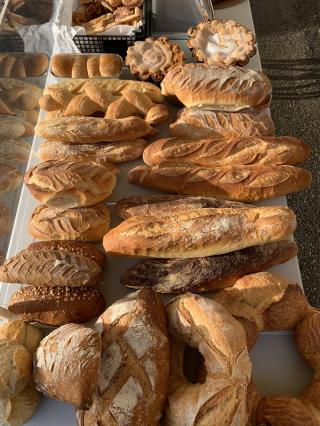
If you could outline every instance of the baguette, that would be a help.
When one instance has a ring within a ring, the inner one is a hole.
[[[33,197],[39,201],[50,206],[68,208],[89,206],[100,202],[106,199],[111,195],[116,183],[116,176],[118,172],[118,168],[111,163],[97,162],[92,161],[84,157],[76,160],[54,160],[43,162],[28,170],[24,178],[24,182],[30,191]]]
[[[92,207],[68,209],[50,207],[42,204],[35,209],[29,222],[29,231],[30,235],[40,240],[72,240],[93,242],[97,242],[101,241],[103,237],[110,227],[110,215],[108,207],[102,204],[98,204]]]
[[[223,111],[238,111],[252,107],[259,108],[264,108],[269,106],[271,99],[271,84],[266,75],[259,71],[232,66],[224,68],[211,65],[198,64],[193,64],[179,65],[170,69],[162,82],[161,86],[162,94],[166,96],[174,96],[184,105],[189,108],[198,107],[205,109]]]
[[[73,143],[79,144],[84,143],[110,142],[130,140],[154,135],[155,130],[146,121],[138,117],[131,117],[120,119],[110,119],[91,117],[60,117],[49,121],[43,121],[38,124],[36,128],[36,135],[52,142]]]
[[[138,185],[155,190],[172,193],[200,196],[205,196],[238,201],[250,202],[277,197],[301,190],[309,186],[312,180],[310,172],[304,169],[286,165],[276,166],[253,165],[239,166],[228,166],[207,168],[188,164],[178,163],[163,163],[154,167],[144,166],[138,166],[130,171],[128,177],[130,183]]]
[[[122,219],[126,219],[132,216],[153,216],[166,215],[177,212],[205,208],[238,208],[249,207],[249,205],[242,203],[215,199],[208,197],[197,197],[173,195],[152,195],[148,196],[132,196],[119,200],[116,204],[116,212]]]
[[[193,210],[158,217],[148,216],[137,216],[131,217],[107,233],[103,241],[105,251],[110,254],[133,256],[143,256],[161,258],[182,258],[203,257],[227,253],[249,247],[282,240],[288,238],[294,231],[296,227],[296,219],[293,211],[285,207],[262,207],[258,208],[245,208],[241,209],[233,208],[213,208]]]
[[[148,143],[142,139],[137,139],[128,141],[93,144],[68,144],[45,142],[41,143],[38,153],[38,155],[41,161],[78,159],[82,157],[86,157],[95,161],[98,159],[104,162],[120,163],[135,160],[141,157],[144,149]],[[0,153],[1,151],[1,143],[0,145]]]
[[[248,110],[240,112],[227,112],[203,110],[196,108],[185,109],[179,111],[175,122],[170,125],[170,136],[179,138],[206,139],[206,138],[215,139],[241,137],[256,137],[273,136],[275,133],[275,126],[272,120],[269,110],[263,110],[259,111],[253,110]]]
[[[183,293],[190,292],[195,293],[220,289],[233,286],[236,281],[243,276],[265,270],[275,265],[281,264],[289,260],[297,254],[297,245],[292,241],[285,240],[277,242],[264,244],[260,246],[250,247],[222,255],[187,259],[147,259],[135,265],[127,270],[121,277],[121,284],[129,288],[150,288],[159,293]]]
[[[166,162],[173,162],[188,163],[206,167],[219,167],[237,165],[251,165],[255,164],[268,165],[281,165],[285,164],[292,165],[305,161],[308,157],[310,153],[309,147],[297,138],[284,136],[282,137],[272,137],[260,138],[256,137],[244,138],[233,138],[216,141],[211,139],[201,140],[193,140],[177,138],[162,139],[154,142],[145,148],[143,155],[143,161],[148,165],[152,166]]]
[[[9,301],[8,306],[9,311],[18,315],[25,321],[34,321],[53,326],[60,326],[71,322],[76,323],[84,323],[90,321],[99,315],[104,311],[106,304],[103,296],[98,289],[89,287],[76,288],[64,287],[40,287],[28,286],[22,288],[12,295]]]

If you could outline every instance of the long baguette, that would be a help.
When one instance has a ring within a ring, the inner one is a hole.
[[[294,231],[296,227],[296,219],[293,211],[285,207],[261,207],[259,208],[217,208],[201,209],[175,213],[167,216],[134,216],[126,220],[106,234],[103,241],[104,248],[108,254],[135,256],[143,256],[161,258],[182,258],[203,257],[226,253],[244,248],[282,240],[288,238]]]
[[[210,139],[200,140],[193,140],[177,138],[162,139],[154,142],[145,148],[143,155],[143,159],[145,163],[151,166],[166,162],[175,162],[188,163],[206,167],[217,167],[237,165],[250,165],[254,164],[269,165],[280,165],[284,164],[293,165],[297,163],[302,162],[309,156],[310,151],[309,147],[300,140],[293,137],[281,136],[283,137],[253,137],[233,138],[221,140],[214,140]]]
[[[287,165],[277,166],[247,165],[249,166],[231,166],[208,168],[188,164],[178,163],[163,163],[154,167],[144,166],[138,166],[130,171],[128,177],[130,183],[138,185],[155,190],[171,193],[213,197],[221,199],[249,202],[278,197],[301,190],[309,186],[311,182],[311,174],[307,170]]]

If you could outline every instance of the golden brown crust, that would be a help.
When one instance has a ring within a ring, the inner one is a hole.
[[[156,166],[139,166],[131,170],[127,176],[130,183],[138,185],[155,190],[170,193],[212,197],[236,201],[251,202],[265,199],[274,198],[304,189],[310,185],[312,179],[310,172],[304,169],[285,165],[278,166],[248,165],[244,166],[240,165],[219,167],[204,167],[181,163],[163,163]]]
[[[48,69],[49,63],[49,59],[47,55],[42,53],[26,54],[0,53],[0,77],[34,77],[42,75]]]
[[[290,209],[283,207],[261,207],[263,208],[223,209],[201,209],[175,213],[157,218],[150,216],[139,216],[131,217],[123,222],[118,226],[109,231],[104,238],[103,243],[106,252],[111,254],[133,256],[144,256],[160,258],[188,258],[209,256],[226,253],[252,246],[259,245],[269,242],[282,240],[289,237],[296,227],[295,215]]]
[[[4,140],[0,140],[0,157],[5,164],[11,166],[15,167],[28,162],[31,146],[28,142],[22,139],[8,139]]]
[[[11,217],[11,213],[9,209],[5,204],[1,203],[0,204],[0,237],[6,235],[10,232],[12,218]]]
[[[0,164],[0,195],[2,195],[8,192],[15,190],[22,182],[22,176],[19,171],[19,170],[12,166],[4,164]]]
[[[28,121],[23,118],[14,116],[0,116],[0,138],[17,138],[33,136],[34,132],[34,126]]]
[[[308,313],[305,317],[299,324],[296,329],[296,342],[299,350],[308,363],[317,371],[320,372],[320,309],[310,309]]]

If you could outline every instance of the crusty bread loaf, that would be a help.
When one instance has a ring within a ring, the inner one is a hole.
[[[23,177],[22,176],[19,171],[19,170],[12,166],[4,164],[0,164],[0,195],[4,195],[2,194],[15,190],[22,182]]]
[[[34,377],[36,388],[48,396],[62,401],[74,404],[77,408],[86,409],[91,405],[93,396],[96,389],[99,370],[100,369],[101,347],[100,335],[95,331],[89,328],[75,324],[67,324],[52,332],[46,337],[42,341],[35,354],[34,361]]]
[[[10,231],[12,220],[11,216],[11,212],[7,206],[5,204],[1,203],[0,204],[0,237],[8,234]],[[1,172],[1,167],[0,170]]]
[[[98,381],[98,390],[88,411],[77,411],[77,417],[80,426],[107,425],[116,424],[120,426],[138,426],[142,425],[155,426],[159,424],[167,393],[169,366],[169,346],[163,305],[160,297],[150,290],[143,290],[132,294],[110,306],[99,319],[96,326],[102,333],[102,350],[101,369]]]
[[[33,356],[39,344],[43,337],[41,330],[19,319],[15,320],[11,320],[0,324],[0,340],[7,340],[14,341],[24,346],[32,356]]]
[[[116,212],[122,219],[126,219],[132,216],[153,216],[166,215],[177,212],[205,208],[238,208],[249,207],[249,205],[244,203],[221,200],[209,197],[198,197],[174,195],[160,195],[132,196],[119,200],[116,204]]]
[[[283,136],[284,137],[268,137],[264,138],[258,137],[234,138],[219,140],[205,139],[207,140],[195,140],[176,138],[162,139],[154,142],[145,148],[143,155],[143,160],[146,164],[151,166],[166,162],[172,162],[189,163],[206,167],[217,167],[237,165],[250,165],[254,164],[269,165],[280,165],[284,164],[293,165],[306,160],[310,153],[310,148],[300,140],[296,138]]]
[[[54,207],[59,207],[68,208],[89,206],[101,202],[110,196],[115,186],[118,169],[113,163],[95,162],[87,158],[83,158],[76,160],[54,160],[43,162],[28,170],[25,176],[24,181],[34,198],[41,202]]]
[[[172,426],[207,425],[246,425],[248,418],[246,403],[247,388],[251,378],[251,364],[246,345],[246,337],[244,331],[239,322],[230,315],[225,308],[217,303],[197,295],[185,294],[174,299],[166,306],[166,310],[171,347],[170,376],[168,398],[166,407],[164,424]],[[206,375],[201,383],[190,383],[186,377],[184,366],[184,354],[187,346],[198,349],[204,359]]]
[[[49,64],[49,59],[47,55],[43,53],[29,53],[25,54],[19,53],[0,53],[0,77],[16,77],[20,78],[31,77],[36,77],[41,75],[47,71]]]
[[[40,240],[73,240],[93,242],[97,242],[102,241],[103,237],[110,227],[110,215],[108,207],[102,204],[98,204],[91,207],[68,209],[51,207],[41,204],[34,210],[29,223],[29,231],[30,235]]]
[[[30,110],[38,109],[39,105],[39,100],[42,94],[42,89],[35,85],[19,79],[11,78],[0,78],[1,103],[0,104],[1,108],[6,107],[11,111],[11,108],[15,108],[19,110],[32,111]],[[9,110],[6,114],[13,115]]]
[[[156,166],[138,166],[130,171],[128,177],[130,183],[138,185],[155,190],[171,193],[184,194],[213,197],[230,200],[251,202],[270,198],[274,198],[304,189],[310,185],[312,179],[309,171],[297,167],[284,165],[278,166],[250,165],[215,167],[208,168],[190,164],[178,163],[163,163]]]
[[[266,75],[258,71],[233,66],[222,68],[214,65],[208,66],[200,63],[194,64],[179,65],[170,69],[161,84],[162,94],[166,96],[174,96],[183,104],[188,108],[195,107],[200,107],[204,109],[208,109],[226,111],[238,111],[251,107],[260,108],[267,107],[271,100],[271,84]]]
[[[22,139],[8,139],[4,140],[0,140],[0,157],[3,163],[7,165],[15,167],[28,162],[31,146],[28,142]]]
[[[43,121],[38,124],[36,128],[36,134],[39,136],[52,142],[74,143],[78,144],[85,143],[89,143],[123,141],[143,137],[152,136],[155,131],[146,121],[138,117],[131,117],[120,119],[110,119],[91,117],[61,117],[48,121]]]
[[[240,277],[268,269],[272,266],[286,262],[297,254],[297,245],[292,241],[286,240],[247,248],[222,255],[187,259],[147,259],[129,268],[121,277],[121,283],[127,287],[132,288],[150,288],[160,293],[172,293],[199,292],[215,290],[220,288],[231,287]]]
[[[90,321],[99,315],[104,311],[106,304],[103,296],[97,288],[85,287],[81,288],[77,287],[42,287],[26,286],[17,291],[10,299],[8,305],[8,309],[12,312],[18,315],[25,321],[34,321],[45,324],[55,326],[60,326],[71,322],[76,323],[84,323]]]
[[[239,112],[228,112],[204,110],[197,108],[185,108],[180,110],[175,121],[170,126],[170,135],[174,137],[193,139],[204,139],[208,138],[215,139],[239,137],[254,137],[271,136],[275,134],[275,127],[268,109],[257,111],[252,109]]]
[[[20,117],[12,116],[0,116],[0,139],[7,138],[16,138],[33,136],[34,132],[34,126],[28,121]]]
[[[51,62],[51,70],[54,75],[58,77],[77,78],[92,78],[101,77],[114,78],[120,76],[122,69],[122,60],[120,56],[115,54],[91,55],[78,55],[62,53],[53,56]],[[77,63],[79,58],[81,61],[85,60],[85,67],[78,68]]]
[[[142,139],[129,140],[131,141],[114,142],[94,144],[68,144],[45,142],[42,143],[39,148],[38,155],[41,161],[56,160],[65,160],[82,158],[87,157],[95,161],[97,160],[106,162],[119,163],[136,160],[141,157],[144,149],[147,145],[146,141]],[[1,143],[0,145],[0,154],[1,152]]]
[[[261,207],[259,208],[216,208],[202,209],[176,213],[158,217],[148,216],[137,216],[131,217],[123,222],[118,226],[109,231],[104,238],[103,244],[107,253],[119,255],[156,257],[161,258],[182,258],[203,257],[226,253],[244,248],[282,240],[287,238],[295,231],[296,221],[293,211],[285,207]]]

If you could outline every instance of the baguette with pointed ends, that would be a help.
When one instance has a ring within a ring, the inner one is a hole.
[[[95,161],[97,160],[106,162],[119,163],[136,160],[141,157],[144,149],[147,145],[149,143],[142,139],[135,139],[135,140],[94,144],[68,144],[45,142],[42,143],[39,148],[38,155],[41,161],[78,159],[82,157],[87,157]],[[1,143],[0,145],[0,153],[1,151]]]
[[[265,270],[272,266],[286,262],[297,254],[297,245],[292,241],[285,240],[277,242],[264,244],[259,246],[251,247],[221,255],[205,257],[185,259],[147,259],[129,268],[121,277],[121,283],[127,287],[132,288],[150,288],[160,293],[173,293],[198,292],[209,291],[232,286],[238,279],[245,275]]]
[[[98,204],[91,207],[78,208],[70,209],[50,207],[43,204],[37,207],[33,213],[29,223],[29,234],[39,240],[72,240],[94,242],[102,241],[103,237],[110,227],[110,213],[108,207],[103,204]]]
[[[244,331],[239,322],[230,315],[225,308],[215,302],[197,295],[187,294],[172,300],[166,307],[169,334],[171,338],[171,356],[168,400],[165,411],[165,424],[170,426],[211,425],[246,425],[248,418],[246,399],[247,390],[251,375],[251,364],[246,345],[246,337]],[[190,383],[186,378],[184,372],[184,353],[187,345],[198,349],[203,356],[206,369],[206,376],[203,383]]]
[[[93,426],[98,424],[101,426],[120,425],[138,426],[142,425],[155,426],[159,424],[167,394],[169,367],[169,347],[163,303],[158,295],[150,290],[145,289],[129,295],[110,306],[98,320],[95,327],[102,333],[102,354],[100,374],[98,380],[98,388],[89,411],[77,411],[78,425],[83,426]]]
[[[48,336],[43,339],[35,354],[34,361],[34,377],[36,388],[51,398],[70,403],[81,409],[86,409],[91,405],[94,393],[96,389],[98,376],[100,367],[101,349],[101,344],[100,335],[95,331],[89,328],[75,324],[67,324],[50,333]]]
[[[259,71],[232,66],[224,68],[216,66],[210,66],[202,64],[188,64],[184,65],[179,65],[169,70],[161,84],[162,95],[176,97],[186,108],[199,107],[204,109],[226,111],[238,111],[252,107],[257,108],[264,108],[269,106],[271,99],[271,84],[266,75]]]
[[[130,171],[128,177],[130,183],[155,190],[171,193],[200,196],[205,196],[237,201],[250,202],[279,197],[304,189],[310,185],[312,179],[310,172],[304,169],[285,165],[277,166],[247,165],[216,167],[207,168],[190,164],[178,163],[163,163],[156,166],[138,166]]]
[[[28,170],[25,176],[24,181],[34,198],[41,202],[54,207],[70,208],[90,206],[98,203],[108,198],[111,194],[115,186],[118,169],[114,164],[94,161],[87,158],[81,158],[76,161],[60,160],[52,160],[41,163]]]
[[[143,154],[143,160],[146,164],[151,166],[167,162],[173,162],[188,163],[206,167],[217,167],[237,165],[251,165],[255,164],[268,165],[293,165],[306,160],[310,153],[309,147],[300,140],[296,138],[283,136],[284,137],[272,137],[260,138],[256,137],[238,138],[233,138],[221,140],[214,140],[210,139],[202,140],[193,140],[178,138],[161,139],[147,146]]]
[[[35,286],[47,286],[51,287],[60,286],[80,287],[93,285],[98,283],[101,279],[102,275],[102,270],[99,264],[87,257],[69,252],[54,250],[38,249],[40,250],[25,250],[6,260],[0,268],[0,281],[8,283],[18,283]]]
[[[140,196],[132,196],[119,200],[116,204],[116,212],[122,219],[126,219],[132,216],[151,216],[168,215],[168,213],[175,213],[181,211],[191,210],[205,208],[236,208],[251,207],[247,204],[223,200],[219,200],[209,197],[198,197],[174,195],[166,195],[158,194],[160,195]]]
[[[296,227],[296,219],[293,211],[285,207],[262,207],[258,208],[213,208],[194,210],[157,217],[139,216],[131,217],[107,233],[103,242],[104,248],[108,254],[135,256],[143,256],[161,258],[182,258],[203,257],[227,253],[249,247],[282,240],[288,238],[294,231]]]
[[[37,322],[53,326],[60,326],[71,322],[76,323],[85,323],[92,320],[103,312],[106,305],[104,297],[97,288],[85,287],[81,288],[77,287],[42,287],[26,286],[17,291],[10,299],[8,305],[8,309],[12,312],[18,315],[25,321]]]
[[[61,117],[47,121],[43,121],[38,124],[36,128],[36,135],[52,142],[75,143],[77,144],[86,143],[111,142],[128,140],[151,136],[156,132],[146,121],[138,117],[131,117],[120,119],[110,119],[91,117]]]
[[[239,137],[256,137],[273,136],[275,133],[275,126],[268,109],[259,111],[253,110],[247,110],[239,112],[228,112],[204,110],[197,108],[185,108],[180,110],[175,121],[170,126],[170,136],[174,137],[192,139],[207,139],[205,138],[215,139]]]

